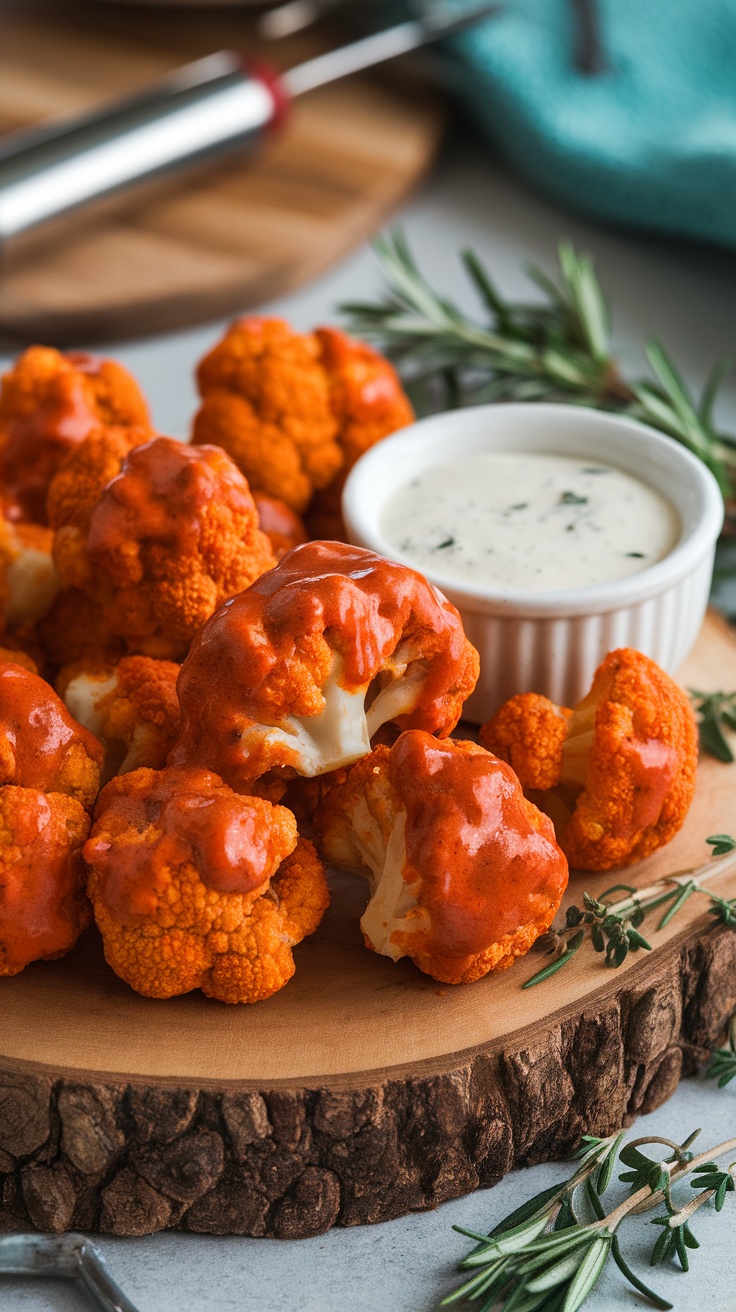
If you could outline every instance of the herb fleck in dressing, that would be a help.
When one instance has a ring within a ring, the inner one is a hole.
[[[465,455],[450,463],[429,467],[398,489],[387,501],[380,524],[383,536],[408,563],[451,580],[482,583],[501,590],[546,591],[571,589],[609,582],[636,573],[664,557],[677,543],[681,525],[674,507],[659,493],[635,477],[612,466],[560,455],[485,452]]]

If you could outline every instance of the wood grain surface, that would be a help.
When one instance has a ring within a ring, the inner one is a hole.
[[[15,343],[36,340],[58,345],[146,334],[223,316],[285,293],[318,275],[376,230],[430,165],[442,135],[443,110],[426,88],[362,75],[318,90],[296,101],[284,129],[265,143],[254,157],[233,158],[189,179],[169,184],[144,200],[127,197],[106,217],[76,223],[5,265],[0,282],[0,336]],[[221,48],[245,49],[287,67],[346,37],[344,32],[309,34],[283,41],[267,52],[255,38],[251,20],[245,13],[220,11],[180,12],[104,7],[67,0],[0,0],[0,133],[83,110],[136,89],[187,60]]]
[[[598,955],[585,948],[562,974],[529,993],[519,986],[544,960],[534,952],[510,970],[466,986],[439,986],[404,961],[396,965],[363,949],[357,922],[366,898],[361,880],[335,880],[332,906],[317,934],[296,949],[297,976],[275,997],[254,1007],[228,1007],[195,994],[163,1003],[139,998],[107,969],[93,932],[61,963],[38,963],[0,986],[0,1229],[32,1224],[44,1230],[93,1229],[141,1235],[170,1225],[209,1232],[296,1237],[319,1233],[333,1225],[377,1221],[438,1203],[500,1178],[510,1167],[563,1156],[583,1132],[604,1134],[661,1103],[714,1046],[736,1005],[736,933],[714,925],[695,898],[656,940],[653,953],[632,955],[618,972],[605,970]],[[706,835],[733,829],[734,769],[707,758],[701,763],[696,799],[683,832],[666,849],[625,874],[637,886],[707,859]],[[711,615],[681,678],[701,688],[736,685],[736,639],[723,623]],[[568,901],[611,884],[611,876],[572,875]],[[735,870],[711,883],[728,897],[736,895]]]

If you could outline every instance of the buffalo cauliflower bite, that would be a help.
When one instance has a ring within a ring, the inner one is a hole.
[[[224,600],[245,588],[275,562],[267,537],[259,529],[256,509],[246,481],[228,456],[216,446],[193,448],[161,436],[128,451],[117,473],[90,504],[89,485],[82,478],[78,499],[62,493],[66,471],[62,471],[49,498],[55,527],[54,555],[61,581],[68,587],[82,590],[99,609],[110,632],[123,638],[130,652],[168,659],[184,656],[195,633]]]
[[[236,795],[215,774],[199,769],[139,770],[110,782],[100,796],[94,828],[83,852],[90,869],[88,888],[108,962],[120,977],[145,997],[167,998],[199,988],[208,996],[230,1003],[259,1001],[278,991],[294,974],[292,947],[317,928],[329,900],[324,870],[312,846],[297,837],[296,822],[289,811],[259,798]]]
[[[252,317],[235,322],[214,349],[200,362],[197,375],[202,404],[194,420],[193,443],[216,443],[225,449],[247,478],[252,489],[283,500],[300,515],[306,508],[315,489],[326,487],[340,471],[343,459],[336,437],[338,424],[331,410],[328,381],[320,362],[320,346],[315,336],[296,333],[283,320]]]
[[[563,748],[568,735],[570,719],[573,712],[567,708],[558,706],[545,697],[534,693],[524,693],[513,697],[501,707],[491,720],[479,729],[479,741],[487,749],[509,763],[525,789],[543,792],[554,787],[560,780]]]
[[[51,529],[55,531],[55,552],[64,558],[67,554],[65,546],[68,537],[70,562],[76,557],[75,546],[79,533],[87,534],[95,508],[104,490],[120,473],[125,458],[134,447],[145,444],[152,439],[151,433],[141,428],[110,427],[91,433],[72,453],[50,483],[47,498],[47,518]]]
[[[312,537],[344,539],[345,532],[341,511],[342,492],[347,475],[361,455],[381,439],[413,422],[415,413],[391,363],[369,345],[333,328],[317,328],[315,335],[321,346],[321,361],[328,379],[331,408],[339,424],[337,439],[344,456],[339,474],[325,490],[316,492],[309,509],[309,529]]]
[[[70,950],[89,920],[89,905],[84,890],[84,871],[80,852],[89,830],[89,821],[82,806],[71,797],[54,791],[47,794],[37,788],[8,785],[0,787],[0,977],[16,974],[32,961],[58,958]]]
[[[292,547],[303,544],[309,539],[304,522],[287,504],[278,498],[259,493],[254,493],[254,499],[261,529],[269,539],[276,560],[280,559]]]
[[[49,347],[33,346],[20,356],[0,384],[0,493],[8,518],[46,524],[46,494],[51,480],[66,457],[95,429],[111,425],[143,429],[151,436],[147,405],[133,377],[118,363],[77,352],[61,353]]]
[[[180,715],[176,689],[176,682],[180,667],[173,662],[140,656],[124,657],[116,666],[73,665],[62,671],[57,682],[57,689],[67,708],[77,721],[103,741],[106,748],[105,779],[143,767],[162,768],[178,734]]]
[[[555,841],[552,823],[528,801],[510,767],[474,743],[451,740],[441,742],[421,730],[402,733],[392,748],[380,746],[349,770],[344,781],[329,789],[314,818],[318,845],[327,862],[367,877],[371,896],[360,923],[367,946],[395,961],[408,955],[425,974],[445,983],[465,983],[513,964],[551,924],[567,884],[567,863]]]
[[[0,608],[6,626],[10,631],[35,623],[45,615],[55,600],[59,586],[52,555],[53,534],[49,528],[31,523],[14,523],[0,518]]]
[[[481,743],[511,763],[524,786],[553,819],[558,839],[572,867],[603,871],[639,861],[669,841],[682,826],[694,794],[697,759],[697,730],[687,694],[652,660],[630,647],[611,652],[596,670],[591,690],[571,712],[535,694],[521,694],[504,705],[480,732]]]
[[[215,442],[225,448],[248,479],[253,490],[281,499],[299,515],[309,508],[311,536],[326,538],[344,536],[339,502],[346,475],[359,456],[375,442],[413,421],[413,410],[390,363],[369,346],[333,328],[321,328],[309,334],[297,334],[283,320],[252,317],[236,322],[197,369],[202,404],[194,423],[193,442]]]
[[[91,809],[98,793],[100,772],[104,755],[102,744],[89,732],[74,720],[54,690],[41,678],[19,664],[8,662],[0,665],[0,786],[11,784],[48,793],[63,793],[73,798],[86,809]]]
[[[115,665],[125,653],[125,643],[121,637],[113,633],[103,610],[80,590],[75,588],[62,588],[48,611],[34,627],[34,636],[40,650],[41,663],[52,676],[71,664],[81,662],[96,665],[104,664]]]
[[[267,772],[316,776],[352,762],[370,751],[372,737],[386,724],[399,729],[418,726],[445,737],[454,727],[478,676],[478,654],[465,637],[459,613],[421,574],[365,550],[336,543],[314,542],[294,549],[270,572],[223,606],[199,633],[179,676],[178,691],[182,714],[181,733],[170,763],[202,765],[216,770],[233,787],[247,792]]]

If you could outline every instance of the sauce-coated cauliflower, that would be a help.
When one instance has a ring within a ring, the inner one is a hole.
[[[179,667],[176,663],[142,656],[129,656],[112,666],[79,663],[62,671],[57,682],[57,688],[67,708],[75,719],[106,745],[105,779],[143,767],[161,770],[178,735],[180,716],[176,687]]]
[[[19,664],[8,662],[0,665],[0,786],[11,784],[48,793],[62,793],[76,800],[86,809],[91,809],[97,796],[104,751],[102,744],[89,732],[74,720],[54,690],[41,678]]]
[[[16,974],[32,961],[54,959],[70,950],[90,918],[88,902],[84,892],[84,872],[80,851],[89,831],[89,820],[82,806],[71,797],[57,792],[45,793],[35,787],[0,786],[0,977]]]
[[[605,870],[639,861],[669,841],[682,826],[694,794],[697,762],[697,730],[687,694],[654,661],[630,647],[611,652],[596,670],[591,690],[572,711],[535,694],[521,694],[508,701],[480,731],[480,742],[512,765],[523,786],[553,819],[559,842],[573,868]]]
[[[260,527],[269,539],[276,561],[295,546],[305,543],[309,539],[303,520],[283,500],[260,493],[254,493],[254,500],[258,514]]]
[[[380,746],[350,769],[345,779],[328,789],[314,819],[319,849],[328,862],[368,878],[371,896],[360,923],[367,946],[395,961],[408,955],[424,973],[446,983],[472,982],[493,970],[511,966],[551,924],[567,884],[567,862],[556,843],[551,821],[524,797],[519,783],[509,766],[475,744],[452,740],[440,741],[421,731],[406,731],[391,748]]]
[[[83,853],[91,869],[88,886],[108,962],[120,977],[146,997],[167,998],[199,988],[208,996],[230,1003],[259,1001],[278,991],[294,974],[292,947],[316,929],[329,901],[323,867],[310,843],[297,838],[296,822],[289,811],[259,798],[236,795],[215,775],[200,769],[139,770],[111,781],[100,796],[95,824]]]
[[[283,320],[251,317],[235,322],[211,352],[199,364],[197,375],[202,404],[194,420],[193,443],[216,443],[224,448],[242,471],[253,489],[281,499],[300,515],[306,509],[315,489],[326,487],[339,472],[343,458],[337,439],[337,421],[331,409],[328,381],[320,362],[320,346],[314,335],[296,333]]]
[[[194,422],[193,442],[214,442],[224,447],[245,474],[253,489],[281,499],[301,515],[309,506],[312,537],[342,537],[340,497],[346,475],[359,456],[375,442],[413,421],[413,410],[390,363],[371,347],[334,328],[320,328],[313,333],[297,334],[283,320],[249,317],[233,324],[223,338],[199,365],[198,378],[202,404]]]
[[[256,509],[245,479],[223,451],[215,447],[192,448],[168,438],[159,437],[128,452],[117,472],[95,497],[90,497],[90,481],[80,477],[78,498],[68,486],[69,468],[59,475],[48,499],[55,527],[54,556],[63,585],[82,590],[98,608],[111,633],[121,636],[130,652],[173,660],[184,655],[200,627],[225,599],[241,591],[275,563],[268,539],[259,529]],[[79,451],[76,463],[81,466],[84,453]]]
[[[59,589],[59,582],[52,555],[53,534],[49,528],[31,523],[16,523],[0,518],[0,611],[6,628],[11,631],[33,624],[42,618],[52,606]]]
[[[34,627],[33,633],[38,646],[42,664],[50,679],[70,664],[81,662],[92,665],[115,665],[125,653],[125,641],[113,632],[101,606],[97,605],[81,590],[74,588],[61,588],[49,610]]]
[[[141,428],[151,437],[147,405],[134,379],[119,363],[76,352],[62,353],[50,347],[34,346],[25,351],[5,375],[0,386],[0,495],[8,518],[46,524],[46,494],[52,478],[66,457],[94,430],[112,425],[127,428]]]
[[[390,362],[372,347],[334,328],[318,328],[315,333],[321,348],[321,361],[328,378],[331,408],[338,421],[338,441],[344,456],[339,474],[328,487],[315,493],[310,506],[308,525],[311,537],[344,540],[345,532],[341,510],[342,491],[348,474],[361,455],[380,440],[414,421],[414,411]]]
[[[381,726],[423,728],[444,737],[454,728],[478,675],[478,654],[465,637],[459,613],[421,574],[362,549],[332,542],[314,542],[294,549],[270,572],[223,606],[197,636],[179,677],[178,690],[182,713],[181,734],[170,763],[197,764],[216,770],[231,786],[246,791],[269,770],[314,777],[365,756]]]

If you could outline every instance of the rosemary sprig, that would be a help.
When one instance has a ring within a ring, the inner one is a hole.
[[[706,1070],[706,1077],[717,1079],[719,1089],[723,1088],[736,1077],[736,1015],[731,1022],[727,1046],[718,1049],[714,1053]]]
[[[396,361],[420,411],[429,408],[428,388],[444,387],[444,405],[497,401],[559,400],[624,413],[648,423],[688,447],[713,471],[726,498],[736,497],[736,443],[716,429],[713,414],[719,388],[731,365],[723,361],[715,366],[698,401],[694,399],[662,343],[652,339],[645,348],[652,376],[627,382],[611,352],[609,307],[590,258],[565,241],[558,248],[559,271],[557,281],[534,266],[527,273],[546,298],[541,304],[506,301],[473,250],[463,251],[461,258],[478,297],[484,318],[478,321],[464,314],[453,302],[435,293],[420,271],[401,231],[379,238],[374,245],[388,281],[387,294],[379,303],[353,303],[342,306],[355,332],[378,343]]]
[[[652,1222],[663,1230],[652,1250],[652,1265],[676,1256],[684,1270],[688,1270],[688,1249],[699,1247],[690,1227],[691,1218],[700,1206],[712,1201],[716,1212],[721,1212],[728,1192],[734,1189],[734,1165],[720,1171],[716,1160],[736,1149],[734,1138],[695,1158],[690,1147],[699,1132],[695,1131],[680,1145],[654,1135],[637,1139],[622,1148],[623,1134],[602,1139],[589,1137],[583,1140],[580,1163],[568,1180],[543,1192],[510,1215],[487,1235],[455,1226],[455,1230],[475,1241],[475,1247],[459,1264],[465,1278],[462,1284],[442,1300],[441,1307],[473,1302],[481,1312],[577,1312],[595,1286],[610,1256],[626,1279],[655,1306],[664,1310],[672,1306],[634,1273],[621,1254],[618,1231],[624,1221],[664,1205],[664,1212]],[[601,1200],[609,1186],[617,1160],[629,1169],[619,1178],[631,1186],[630,1196],[607,1212]],[[673,1196],[674,1188],[688,1177],[699,1196],[680,1203]],[[661,1160],[641,1152],[644,1145],[665,1145],[671,1153]]]
[[[708,693],[692,689],[690,693],[698,720],[701,748],[722,762],[731,763],[735,759],[733,750],[725,734],[725,730],[736,732],[736,691],[730,692],[719,691]]]
[[[727,835],[714,835],[705,840],[713,846],[713,854],[723,858],[679,874],[669,876],[642,890],[626,885],[615,885],[597,898],[583,892],[583,907],[571,906],[566,910],[564,927],[549,931],[547,937],[554,960],[535,974],[521,986],[525,989],[538,985],[567,965],[586,940],[590,941],[595,951],[603,954],[606,966],[617,968],[623,964],[630,951],[651,950],[651,945],[638,930],[647,915],[656,908],[666,908],[655,929],[662,930],[694,894],[704,895],[710,904],[709,909],[717,921],[736,928],[736,899],[725,899],[703,886],[706,880],[736,864],[736,840]],[[606,899],[623,890],[627,896],[613,903]]]

